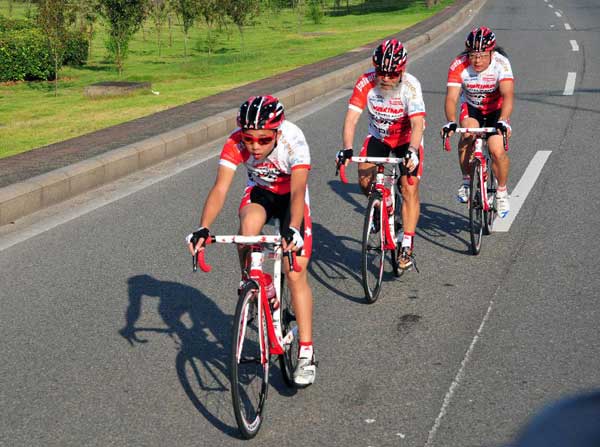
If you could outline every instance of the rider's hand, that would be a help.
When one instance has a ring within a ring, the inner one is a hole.
[[[457,127],[457,123],[453,121],[449,121],[448,123],[443,126],[440,132],[441,137],[444,138],[450,136],[456,131]]]
[[[290,250],[293,251],[297,251],[303,247],[304,243],[301,233],[298,229],[290,226],[283,233],[284,242],[283,245],[283,249],[286,251]]]
[[[510,125],[507,121],[501,120],[499,120],[496,124],[496,128],[498,132],[498,133],[503,134],[501,133],[506,133],[506,134],[509,138],[512,132],[512,129]]]
[[[418,151],[418,149],[412,146],[409,146],[407,153],[408,156],[405,160],[405,165],[408,171],[408,172],[412,172],[416,169],[419,164]]]
[[[192,255],[195,255],[202,247],[205,241],[210,235],[209,229],[205,227],[199,227],[193,232],[186,236],[186,241],[188,244],[189,249]]]
[[[346,167],[353,156],[353,150],[352,148],[348,148],[346,149],[340,150],[337,154],[337,161],[338,165],[344,164]]]

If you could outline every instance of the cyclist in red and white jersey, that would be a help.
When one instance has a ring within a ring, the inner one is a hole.
[[[360,152],[360,156],[387,157],[392,153],[397,157],[404,158],[408,153],[409,159],[406,164],[406,170],[414,179],[409,183],[405,174],[401,176],[403,234],[399,266],[403,269],[408,269],[413,263],[414,237],[420,212],[419,183],[423,168],[423,136],[425,125],[425,108],[420,83],[415,77],[405,71],[407,60],[407,53],[401,42],[392,39],[382,42],[373,53],[373,69],[363,74],[357,81],[350,99],[343,130],[343,149],[338,154],[338,160],[347,164],[347,160],[354,154],[352,147],[357,124],[363,110],[367,109],[369,118],[368,134]],[[375,173],[375,165],[370,163],[358,163],[359,184],[363,192],[367,195]]]
[[[447,91],[445,102],[445,112],[448,122],[441,130],[442,136],[451,135],[457,126],[456,114],[459,98],[461,103],[459,121],[461,127],[496,127],[499,134],[505,131],[509,137],[511,133],[510,116],[512,112],[514,99],[514,79],[510,63],[503,50],[496,46],[496,36],[488,27],[479,27],[472,30],[467,37],[465,44],[466,48],[451,64],[448,72]],[[498,183],[496,196],[497,200],[497,210],[500,217],[505,218],[510,209],[507,188],[510,160],[504,148],[502,135],[493,135],[488,138],[488,145],[493,161],[493,167]],[[468,169],[472,146],[474,139],[470,134],[462,134],[458,146],[459,162],[463,176],[463,181],[458,191],[457,199],[465,204],[468,200],[470,179]]]
[[[298,365],[294,374],[294,380],[298,386],[305,386],[314,382],[316,371],[312,338],[312,311],[313,303],[312,292],[308,282],[308,266],[312,245],[312,232],[307,182],[311,163],[309,148],[302,131],[294,124],[285,120],[283,105],[273,96],[253,96],[241,105],[238,117],[238,128],[229,137],[222,150],[215,182],[207,197],[200,220],[200,227],[188,236],[188,245],[191,252],[203,249],[202,244],[209,235],[209,228],[221,211],[238,166],[244,163],[248,173],[248,180],[239,209],[240,226],[239,234],[248,236],[259,235],[268,220],[274,216],[280,220],[284,249],[298,252],[297,261],[302,268],[300,272],[290,271],[286,262],[284,266],[298,324],[300,345]],[[240,247],[240,262],[243,269],[247,250]]]

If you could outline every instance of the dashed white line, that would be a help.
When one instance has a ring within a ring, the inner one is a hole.
[[[555,7],[551,4],[547,5],[550,7],[548,8],[552,8],[551,9]]]
[[[571,28],[570,24],[566,23],[565,22],[564,26],[566,30],[571,30]]]
[[[572,46],[572,51],[577,52],[575,51],[579,51],[579,47],[578,44],[576,40],[570,40],[571,48]]]
[[[564,95],[573,95],[576,78],[576,72],[569,72],[566,79],[565,88],[563,94]]]
[[[555,15],[560,18],[561,17],[562,17],[561,13],[557,11],[555,11]]]
[[[495,218],[493,229],[494,232],[508,232],[512,224],[520,210],[527,196],[533,187],[543,167],[550,155],[552,151],[538,151],[531,160],[524,173],[512,192],[510,200],[511,211],[505,218]]]

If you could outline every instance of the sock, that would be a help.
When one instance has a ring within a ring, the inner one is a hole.
[[[498,186],[496,191],[498,195],[502,196],[507,194],[507,186],[505,185],[503,186]]]
[[[404,233],[401,246],[404,247],[402,248],[407,247],[412,249],[413,243],[413,238],[415,234],[414,232],[404,232]]]
[[[304,342],[300,341],[300,347],[298,355],[298,358],[307,358],[309,359],[313,357],[313,345],[312,341],[308,342]]]
[[[470,175],[464,175],[463,178],[463,184],[469,186],[470,184]]]

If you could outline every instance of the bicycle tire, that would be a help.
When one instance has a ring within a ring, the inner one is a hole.
[[[484,218],[483,220],[484,224],[483,235],[490,235],[493,230],[493,225],[496,218],[497,213],[496,208],[496,182],[494,173],[492,167],[492,161],[488,157],[487,164],[488,175],[487,178],[487,191],[488,203],[490,207],[489,211],[484,212]]]
[[[471,253],[474,255],[478,255],[481,249],[483,230],[483,206],[481,198],[481,188],[482,188],[480,175],[481,171],[481,162],[478,160],[474,160],[471,174],[469,200],[469,225],[471,245]]]
[[[396,249],[391,251],[390,259],[393,271],[395,277],[401,277],[405,271],[399,267],[399,260],[401,249],[400,235],[403,231],[402,214],[402,197],[398,187],[395,192],[395,211],[394,221],[396,242]]]
[[[291,388],[295,387],[293,375],[298,362],[299,340],[298,327],[295,314],[292,305],[290,292],[285,283],[285,277],[282,275],[281,282],[281,297],[280,297],[282,333],[284,337],[291,330],[295,331],[294,337],[291,343],[284,347],[285,352],[279,356],[280,367],[285,384]]]
[[[242,286],[235,314],[232,335],[231,366],[231,375],[230,379],[234,412],[237,424],[242,436],[247,439],[253,438],[258,432],[263,420],[263,413],[267,396],[269,372],[269,346],[266,322],[263,317],[261,326],[258,316],[259,289],[254,281],[249,281]],[[259,336],[264,338],[263,348],[265,352],[261,352]],[[261,361],[262,355],[266,356],[266,364]]]
[[[365,215],[362,244],[361,257],[361,268],[364,292],[366,301],[371,304],[376,301],[380,293],[383,276],[385,251],[383,250],[384,244],[382,225],[386,224],[382,218],[382,195],[377,191],[373,191],[370,195]],[[379,229],[376,223],[372,224],[375,217],[375,213],[379,213]]]

